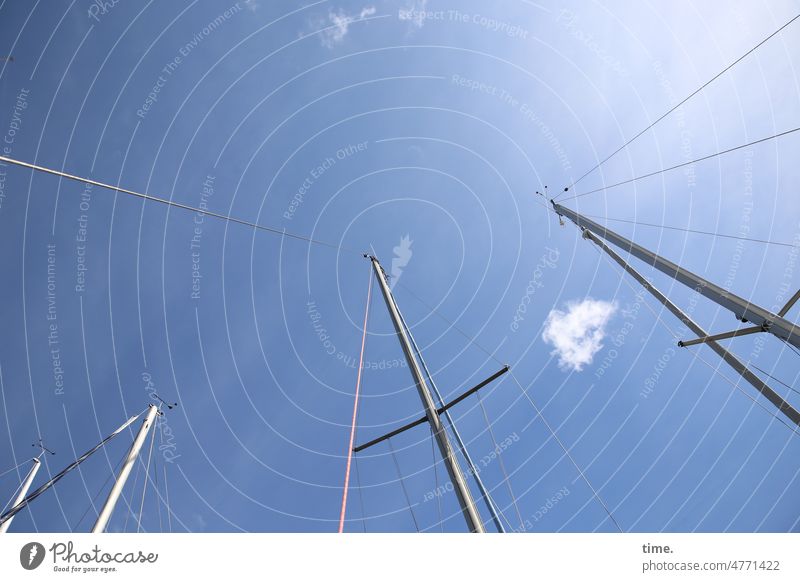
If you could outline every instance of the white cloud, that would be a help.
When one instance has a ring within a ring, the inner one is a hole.
[[[399,11],[399,19],[409,21],[418,28],[422,28],[425,20],[425,13],[427,8],[428,0],[413,0]]]
[[[376,13],[376,8],[373,6],[368,6],[361,9],[359,15],[348,15],[340,8],[337,12],[329,11],[328,18],[329,21],[328,25],[334,25],[322,32],[321,38],[322,44],[328,48],[331,48],[340,43],[345,38],[348,33],[350,24],[355,21],[363,19]]]
[[[556,347],[550,354],[559,356],[559,367],[564,370],[582,371],[584,365],[591,364],[594,356],[603,346],[602,341],[605,336],[605,327],[617,309],[616,304],[606,301],[587,298],[579,302],[567,302],[566,312],[556,309],[551,310],[546,320],[542,337],[544,341]]]

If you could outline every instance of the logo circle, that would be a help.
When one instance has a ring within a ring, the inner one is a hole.
[[[46,552],[44,547],[41,543],[35,542],[29,542],[23,546],[20,552],[20,562],[23,568],[27,570],[33,570],[40,566],[44,559]]]

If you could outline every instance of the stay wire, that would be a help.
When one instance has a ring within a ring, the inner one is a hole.
[[[754,368],[782,385],[795,393],[800,394],[800,391],[799,391],[783,381],[769,373],[764,370],[755,364],[751,362],[750,365]]]
[[[430,311],[435,314],[468,340],[473,345],[479,349],[501,366],[505,365],[504,362],[500,361],[494,354],[485,348],[474,338],[460,328],[452,321],[426,302],[405,285],[399,281],[397,281],[396,285],[400,286]]]
[[[139,477],[143,463],[138,455],[135,462],[136,466],[136,472],[134,477],[134,481],[130,497],[132,503],[133,497],[137,486]],[[133,513],[133,510],[131,506],[131,503],[126,501],[128,508],[123,526],[123,532],[127,533],[127,525],[130,517]]]
[[[494,435],[494,432],[481,396],[479,391],[476,395],[494,447],[493,451],[496,452],[500,467],[504,477],[504,481],[508,490],[515,510],[520,521],[520,527],[524,530],[524,519],[520,511],[517,500],[512,487],[508,473],[506,469],[504,461],[502,457],[502,453]]]
[[[149,449],[147,463],[145,469],[144,480],[139,514],[137,522],[137,533],[139,533],[141,529],[141,523],[143,515],[144,504],[145,500],[148,483],[150,480],[150,468],[156,432],[156,428],[154,425],[151,429],[150,447]]]
[[[690,94],[630,139],[568,186],[568,188],[572,188],[587,176],[591,174],[609,160],[673,112],[679,108],[717,79],[768,41],[800,17],[799,13],[781,26],[758,43]]]
[[[387,441],[400,483],[405,499],[413,521],[416,531],[419,532],[420,530],[410,499],[400,467],[390,438]]]
[[[354,456],[354,463],[356,479],[357,491],[359,496],[359,500],[361,515],[361,521],[363,533],[367,533],[366,524],[366,520],[365,507],[364,505],[362,488],[360,478],[360,474],[358,462],[358,456],[357,452]]]
[[[439,528],[441,533],[444,533],[441,503],[441,498],[439,488],[439,484],[437,464],[437,459],[435,449],[435,437],[432,426],[428,423],[431,438],[432,460],[434,473],[435,483],[434,496],[435,494],[437,505],[437,515]]]
[[[25,459],[25,460],[7,470],[2,473],[0,473],[0,477],[2,477],[9,473],[10,473],[16,470],[32,460],[33,459]]]
[[[90,510],[95,507],[95,503],[101,492],[103,492],[106,486],[113,477],[115,477],[117,470],[127,454],[126,450],[120,457],[118,461],[101,486],[90,501],[86,509],[78,521],[74,525],[71,530],[74,533],[78,528]]]
[[[672,230],[696,234],[708,235],[709,236],[754,242],[772,245],[783,246],[791,248],[798,248],[798,244],[780,242],[763,239],[757,239],[708,231],[703,231],[680,227],[638,221],[594,215],[586,214],[586,217],[617,222],[633,224],[637,226],[641,226]]]
[[[155,486],[157,498],[157,505],[159,528],[159,532],[163,534],[163,525],[161,505],[162,505],[163,499],[161,492],[159,481],[159,472],[158,461],[159,455],[156,455],[153,471],[155,478]],[[152,428],[159,431],[159,438],[160,446],[159,450],[162,450],[163,442],[163,433],[161,429],[162,418],[159,414],[156,418],[156,425]]]
[[[0,511],[0,516],[6,511],[16,498],[17,495],[24,483],[25,479],[22,479],[18,484],[14,491],[6,503]],[[26,463],[31,462],[38,459],[44,455],[45,451],[43,449],[37,456],[27,460],[20,463],[16,466],[3,473],[0,477],[20,467]]]
[[[563,198],[562,202],[583,197],[598,192],[608,190],[613,188],[667,172],[728,153],[774,139],[799,131],[800,131],[800,126],[744,144],[688,161],[666,168],[654,171],[606,186],[601,187],[582,193]]]
[[[784,338],[780,338],[785,344],[787,346],[797,355],[800,356],[800,351],[799,351],[791,344],[785,339]]]
[[[169,498],[169,494],[167,476],[167,467],[166,463],[162,465],[164,474],[165,500],[165,506],[167,514],[168,532],[172,534],[172,523],[171,518],[172,512],[170,503]]]
[[[518,380],[512,369],[508,371],[522,393],[527,399],[543,422],[550,433],[564,452],[566,456],[570,461],[578,472],[582,479],[587,485],[608,516],[620,533],[625,533],[604,501],[570,453],[544,416],[541,411],[527,391]]]
[[[797,427],[790,425],[766,407],[757,399],[749,394],[740,386],[738,380],[736,383],[719,370],[718,366],[714,366],[706,360],[696,351],[693,355],[711,369],[715,374],[719,376],[744,395],[765,412],[774,419],[778,421],[785,426],[796,436],[800,437]]]
[[[6,510],[17,496],[17,494],[23,486],[24,480],[21,480],[13,492],[9,499],[0,511],[0,515],[1,514],[6,511]]]
[[[27,168],[32,170],[91,185],[177,208],[246,226],[254,229],[281,235],[287,237],[355,254],[362,255],[363,253],[343,246],[285,231],[286,230],[266,226],[242,219],[202,209],[163,198],[112,185],[60,171],[18,160],[4,156],[0,156],[0,161]]]

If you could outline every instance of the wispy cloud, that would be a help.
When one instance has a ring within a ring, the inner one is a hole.
[[[428,0],[413,0],[407,3],[405,7],[399,11],[399,19],[402,20],[408,21],[418,28],[422,28],[425,21],[425,13],[427,8]]]
[[[581,371],[585,365],[591,364],[594,356],[603,346],[602,341],[605,336],[605,327],[617,309],[616,303],[588,298],[578,302],[567,302],[566,312],[556,309],[551,310],[545,323],[542,339],[556,348],[550,353],[559,357],[558,366],[564,370]]]
[[[323,45],[328,48],[332,48],[336,45],[342,42],[349,32],[349,27],[352,22],[364,19],[375,14],[377,9],[373,6],[366,6],[357,14],[349,15],[340,8],[336,11],[331,10],[328,14],[328,22],[324,25],[328,28],[321,33],[321,41]]]

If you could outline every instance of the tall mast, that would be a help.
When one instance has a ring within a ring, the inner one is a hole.
[[[104,532],[115,506],[139,453],[151,426],[158,412],[157,406],[150,404],[148,412],[131,446],[118,476],[92,530],[92,533],[100,533]]]
[[[42,464],[37,457],[32,459],[33,464],[22,484],[17,496],[11,505],[12,508],[20,504],[24,500],[37,472]],[[0,525],[0,533],[6,533],[12,521],[14,516],[12,515]]]
[[[485,533],[484,527],[462,472],[436,408],[427,384],[421,371],[403,324],[401,315],[386,280],[386,275],[378,260],[373,256],[369,256],[379,282],[381,290],[407,361],[424,407],[427,419],[431,426],[469,530],[476,533]]]
[[[664,258],[572,210],[551,201],[557,214],[565,216],[579,227],[587,229],[623,250],[628,252],[667,275],[734,313],[739,320],[761,326],[763,331],[771,333],[800,349],[800,329],[781,315],[774,314],[765,309],[722,288]]]

